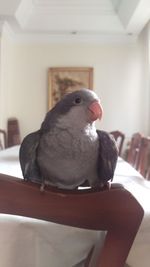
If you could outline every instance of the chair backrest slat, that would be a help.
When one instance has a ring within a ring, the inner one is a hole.
[[[139,133],[135,133],[134,135],[133,133],[131,140],[128,151],[127,152],[127,159],[126,157],[127,162],[129,162],[133,167],[137,169],[138,160],[139,156],[139,152],[141,144],[142,135]]]
[[[119,156],[121,156],[122,151],[125,137],[125,134],[123,132],[116,130],[118,131],[111,131],[110,134],[113,135],[114,138],[117,144],[119,152]]]
[[[148,170],[150,167],[150,137],[142,137],[141,142],[141,143],[139,151],[139,156],[137,166],[137,170],[144,176],[142,177],[148,178],[145,176],[148,176]]]
[[[1,129],[0,130],[0,150],[7,148],[7,138],[6,131]]]
[[[19,145],[21,142],[20,133],[20,129],[18,120],[15,118],[9,118],[7,122],[7,126],[8,140],[8,147],[15,146],[15,145]]]

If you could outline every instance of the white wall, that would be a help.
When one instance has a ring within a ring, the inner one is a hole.
[[[98,124],[98,127],[109,131],[116,129],[120,129],[129,137],[133,132],[140,131],[148,135],[149,125],[147,113],[147,94],[146,81],[147,77],[145,73],[147,67],[145,47],[145,34],[143,34],[138,42],[134,44],[103,45],[81,44],[68,45],[50,44],[18,44],[14,43],[3,36],[1,43],[1,49],[2,53],[1,58],[1,117],[0,119],[1,127],[5,127],[7,118],[15,115],[19,120],[21,131],[21,136],[23,137],[30,132],[39,128],[47,110],[48,76],[48,68],[62,66],[89,66],[94,68],[94,89],[100,97],[104,108],[104,116],[101,124]]]

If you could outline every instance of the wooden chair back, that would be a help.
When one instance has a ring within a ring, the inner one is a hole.
[[[141,143],[142,135],[140,133],[136,133],[132,135],[131,141],[129,145],[128,151],[127,152],[127,156],[126,160],[135,168],[137,169],[139,154]]]
[[[0,150],[7,148],[7,138],[6,131],[1,129],[0,130]]]
[[[19,145],[21,143],[20,132],[19,123],[17,119],[15,118],[9,118],[7,122],[7,126],[8,140],[8,147],[15,146],[15,145]]]
[[[113,135],[115,140],[116,140],[118,147],[119,152],[119,156],[121,156],[122,151],[125,137],[125,134],[120,131],[116,130],[118,131],[111,131],[110,134]]]
[[[49,187],[45,188],[45,192],[40,192],[39,185],[30,182],[26,182],[21,179],[1,174],[0,175],[0,212],[9,214],[18,215],[45,220],[61,224],[63,224],[86,229],[101,230],[108,231],[102,248],[97,254],[95,266],[91,265],[90,264],[93,253],[91,252],[88,256],[84,267],[104,267],[108,266],[115,267],[123,267],[143,217],[143,210],[135,198],[125,189],[121,186],[116,184],[112,185],[111,189],[106,189],[102,191],[96,190],[60,190]]]
[[[150,137],[142,137],[141,141],[141,145],[140,145],[138,161],[137,166],[137,170],[141,173],[143,177],[148,179],[149,174],[148,174],[150,166]]]
[[[150,158],[149,160],[149,164],[148,168],[146,172],[146,179],[149,180],[150,180]]]

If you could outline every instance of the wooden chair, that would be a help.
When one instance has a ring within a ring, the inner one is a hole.
[[[148,168],[146,172],[146,179],[149,180],[150,180],[150,161],[149,164]]]
[[[7,146],[7,137],[6,132],[7,131],[0,129],[0,150],[5,149]]]
[[[9,118],[7,122],[7,126],[8,140],[8,147],[15,146],[15,145],[19,145],[21,143],[20,132],[19,123],[17,119],[15,118]]]
[[[94,249],[89,254],[85,263],[85,267],[123,267],[143,217],[143,210],[135,198],[126,190],[121,186],[116,184],[112,185],[111,189],[106,189],[102,191],[94,190],[76,190],[72,191],[66,190],[59,190],[48,186],[42,194],[39,189],[39,185],[30,182],[26,182],[20,179],[1,174],[0,175],[0,212],[3,213],[23,216],[40,219],[81,228],[97,230],[105,230],[107,233],[102,249],[98,253],[95,266],[90,264]]]
[[[139,154],[139,152],[141,144],[142,135],[140,133],[136,133],[132,135],[131,141],[129,145],[129,148],[127,150],[127,159],[126,157],[127,162],[129,162],[133,167],[137,169]]]
[[[149,170],[148,170],[150,167],[150,137],[142,137],[141,142],[141,144],[139,150],[139,154],[137,166],[137,170],[142,174],[142,176],[148,179],[149,173],[148,175]]]
[[[119,152],[119,156],[121,156],[123,146],[125,137],[125,134],[120,131],[112,131],[109,133],[113,135],[115,140],[116,140],[118,147]]]

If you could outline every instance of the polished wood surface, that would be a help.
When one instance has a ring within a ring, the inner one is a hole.
[[[116,184],[112,185],[111,189],[106,189],[102,191],[94,190],[77,190],[73,191],[67,190],[60,190],[50,187],[45,188],[44,192],[40,192],[40,186],[30,182],[26,182],[20,179],[6,175],[0,174],[0,212],[3,213],[18,215],[45,220],[53,222],[87,229],[102,230],[106,230],[107,233],[103,247],[97,258],[96,267],[123,267],[143,217],[143,209],[132,195],[120,185]]]

